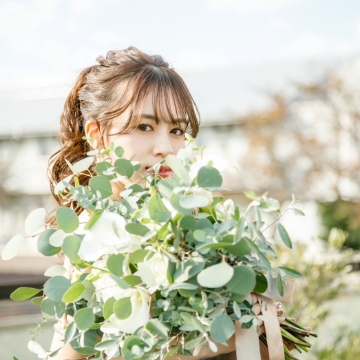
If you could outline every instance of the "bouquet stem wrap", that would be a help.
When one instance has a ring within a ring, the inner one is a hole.
[[[286,284],[284,284],[284,295],[282,296],[279,294],[276,286],[271,293],[268,289],[264,294],[256,294],[258,300],[261,305],[262,313],[265,319],[264,323],[266,335],[267,335],[268,347],[267,347],[259,340],[257,330],[253,327],[246,329],[241,328],[241,321],[235,321],[236,360],[285,360],[284,356],[283,341],[280,329],[276,308],[274,304],[274,300],[289,302],[292,302],[292,299],[295,285],[294,281],[288,279]]]

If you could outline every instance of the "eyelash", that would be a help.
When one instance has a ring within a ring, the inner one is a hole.
[[[145,128],[151,128],[149,129],[153,130],[153,128],[151,125],[145,124],[140,124],[138,127],[139,130],[143,132],[148,132],[150,131]],[[171,130],[172,134],[175,130],[175,132],[180,132],[178,133],[174,133],[174,135],[179,136],[180,136],[184,135],[185,131],[183,129],[179,128],[175,128]]]

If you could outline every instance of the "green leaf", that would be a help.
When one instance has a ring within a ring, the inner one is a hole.
[[[165,222],[171,219],[171,215],[170,211],[166,208],[161,199],[161,195],[157,193],[151,197],[148,203],[148,207],[150,218],[156,222]]]
[[[267,289],[268,285],[266,277],[262,274],[262,273],[255,271],[256,279],[256,284],[254,290],[253,288],[253,292],[260,293],[264,293]]]
[[[129,160],[125,159],[119,159],[117,160],[116,160],[114,165],[117,173],[130,179],[134,172],[134,170],[133,166]]]
[[[107,350],[111,348],[117,347],[119,345],[119,341],[117,340],[104,340],[106,341],[102,341],[96,344],[95,347],[96,350],[101,351]]]
[[[48,298],[56,302],[61,302],[62,298],[66,291],[70,288],[71,284],[70,280],[65,278],[65,277],[60,276],[56,276],[46,281],[44,285],[44,292]]]
[[[259,208],[263,210],[264,211],[269,212],[276,211],[280,208],[280,204],[278,200],[271,198],[262,198],[260,202]]]
[[[244,193],[246,197],[250,199],[251,200],[255,200],[257,197],[256,193],[252,191],[245,191]]]
[[[225,262],[220,263],[206,268],[200,272],[197,276],[197,280],[201,286],[211,288],[215,288],[222,287],[230,281],[234,274],[234,268]]]
[[[293,269],[286,267],[278,267],[278,269],[282,270],[285,274],[289,276],[294,278],[298,278],[302,277],[302,274]]]
[[[240,265],[233,268],[234,272],[233,276],[226,286],[228,291],[237,294],[246,295],[250,293],[254,288],[256,284],[256,276],[254,271],[249,267],[244,265]]]
[[[226,342],[234,333],[235,331],[235,327],[233,322],[230,317],[226,314],[221,314],[221,315],[217,317],[211,322],[210,327],[210,334],[213,340],[220,343]]]
[[[97,163],[95,167],[95,171],[98,175],[102,175],[108,178],[109,179],[115,179],[117,176],[114,166],[110,163],[106,161],[102,161],[102,162]],[[109,169],[112,168],[112,170]]]
[[[87,356],[92,355],[96,353],[95,346],[98,342],[98,337],[97,330],[89,330],[80,334],[80,338],[76,336],[75,337],[70,343],[72,348],[78,353]]]
[[[169,331],[167,327],[163,325],[164,324],[157,319],[152,319],[148,321],[149,322],[145,325],[145,329],[149,331],[150,334],[155,335],[155,336],[165,340],[169,339],[168,338],[168,333]]]
[[[49,316],[55,316],[59,318],[60,318],[65,314],[66,308],[64,303],[60,302],[55,302],[51,300],[48,298],[44,298],[44,299],[41,303],[40,307],[43,314],[45,314]]]
[[[282,224],[279,223],[278,226],[278,230],[281,238],[284,243],[288,248],[292,249],[292,243],[290,238],[285,228]]]
[[[131,315],[132,311],[132,306],[131,302],[130,297],[124,297],[126,298],[122,298],[116,301],[113,307],[113,311],[118,319],[122,320],[127,318]]]
[[[64,276],[66,272],[66,269],[61,265],[53,265],[45,271],[44,276],[50,277],[59,276]]]
[[[168,155],[165,160],[165,162],[172,170],[175,175],[185,182],[185,184],[189,186],[191,181],[190,178],[188,170],[185,167],[180,159],[173,155]]]
[[[77,236],[76,235],[72,235],[66,237],[63,242],[62,249],[64,253],[70,260],[71,261],[75,263],[81,261],[81,259],[78,253],[81,243],[81,239]]]
[[[208,206],[210,202],[209,198],[205,196],[199,195],[188,195],[181,198],[179,203],[183,208],[188,209],[200,208]]]
[[[261,261],[265,267],[268,271],[271,271],[271,264],[270,262],[264,254],[260,251],[259,250],[258,255]]]
[[[180,227],[185,230],[195,230],[196,226],[196,221],[194,217],[192,216],[185,216],[181,218],[180,223]]]
[[[74,337],[76,332],[76,324],[73,320],[73,322],[69,324],[68,325],[65,331],[64,340],[64,344],[66,344],[70,342]]]
[[[243,256],[251,254],[247,241],[243,238],[236,244],[226,248],[227,251],[232,254],[236,256]]]
[[[40,297],[36,297],[31,300],[32,303],[37,306],[40,306],[42,302],[44,299],[44,297],[42,296],[38,296]]]
[[[49,240],[51,236],[57,230],[53,229],[48,229],[43,232],[42,232],[38,238],[37,243],[37,248],[39,252],[45,256],[52,256],[60,252],[61,248],[62,247],[53,247],[49,242]]]
[[[81,283],[75,283],[66,291],[62,298],[62,302],[66,303],[70,303],[75,302],[81,299],[81,296],[84,290],[85,290],[85,286]]]
[[[106,321],[107,320],[108,320],[113,313],[114,313],[113,309],[116,301],[114,297],[110,297],[105,303],[103,307],[103,315]]]
[[[164,179],[157,182],[157,186],[159,191],[162,196],[169,199],[173,193],[173,191],[175,187],[179,186],[179,184],[172,178],[167,178],[169,179]]]
[[[49,239],[50,246],[51,245],[55,247],[61,247],[63,243],[64,238],[68,236],[69,235],[62,230],[57,230],[54,234],[53,233]]]
[[[102,175],[97,175],[99,176],[92,177],[89,182],[89,185],[91,189],[95,192],[99,192],[100,193],[102,198],[105,199],[111,196],[112,194],[112,189],[111,184],[108,178]]]
[[[27,287],[20,287],[10,294],[10,298],[15,301],[23,301],[28,299],[36,295],[40,292],[42,291],[42,289],[38,289]]]
[[[25,239],[22,234],[19,234],[14,236],[14,237],[10,239],[3,249],[1,256],[2,260],[9,260],[13,258],[18,254],[21,249]]]
[[[284,294],[284,290],[283,283],[280,273],[278,273],[277,276],[277,288],[280,295],[283,296]]]
[[[301,216],[305,216],[305,213],[301,210],[297,208],[290,208],[291,211],[296,215]]]
[[[41,302],[40,307],[42,313],[51,316],[55,316],[59,318],[63,316],[65,313],[66,308],[64,303],[60,302],[53,301],[48,298],[46,298]]]
[[[90,327],[94,324],[95,320],[95,316],[93,312],[92,308],[84,308],[75,312],[74,316],[74,320],[78,329],[83,331],[86,330],[90,329]]]
[[[151,258],[154,254],[155,253],[147,250],[143,250],[137,250],[129,255],[129,263],[134,264],[136,264],[140,262],[143,262],[146,256],[148,256],[148,258]]]
[[[79,221],[78,217],[75,212],[75,211],[67,207],[61,207],[57,209],[56,214],[56,218],[58,227],[62,230],[67,233],[71,233],[75,231],[78,227],[79,225]]]
[[[116,147],[114,151],[116,156],[120,158],[121,157],[122,157],[124,153],[124,150],[121,146],[117,146],[119,147]]]
[[[112,254],[108,259],[106,265],[109,271],[116,276],[120,277],[121,276],[123,275],[123,263],[125,259],[124,255],[120,254]]]
[[[32,211],[27,217],[25,221],[25,231],[26,235],[30,235],[41,228],[41,227],[45,225],[46,215],[46,210],[43,208],[39,208],[37,209]]]
[[[87,223],[84,228],[86,230],[90,230],[101,216],[102,214],[101,210],[95,210],[91,215]]]
[[[173,193],[172,193],[170,197],[170,202],[174,209],[183,215],[187,215],[192,213],[192,209],[186,209],[180,205],[180,202],[183,197],[181,194]]]
[[[198,182],[198,186],[209,190],[217,190],[222,185],[222,181],[223,181],[222,177],[217,169],[210,166],[203,166],[199,171],[197,177]]]
[[[144,236],[149,232],[149,230],[146,226],[139,223],[128,223],[125,227],[126,231],[133,235]]]
[[[74,174],[78,174],[84,171],[89,169],[89,168],[93,163],[95,158],[91,156],[92,157],[87,157],[77,162],[72,165],[72,170]]]
[[[123,279],[125,282],[131,286],[135,286],[141,284],[142,282],[141,278],[139,276],[133,275],[127,275],[129,276],[124,276]]]

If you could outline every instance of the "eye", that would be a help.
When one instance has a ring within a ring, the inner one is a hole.
[[[172,129],[171,132],[173,134],[178,135],[176,136],[180,136],[184,135],[185,131],[183,129],[179,128],[174,128],[176,129]]]
[[[149,132],[153,130],[153,129],[150,125],[146,124],[140,124],[138,127],[139,130],[143,132]]]

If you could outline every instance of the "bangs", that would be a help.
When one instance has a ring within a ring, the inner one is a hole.
[[[129,109],[129,117],[122,128],[117,134],[132,132],[140,124],[145,101],[148,95],[152,93],[152,104],[156,120],[168,123],[179,125],[186,122],[186,132],[195,138],[199,130],[199,112],[195,103],[190,93],[182,79],[174,70],[166,68],[160,68],[153,66],[148,66],[134,78],[128,80],[126,86],[120,86],[122,95],[117,100],[112,110],[104,114],[103,120],[112,120],[103,122],[107,125],[124,112]],[[109,134],[110,136],[116,134]]]

